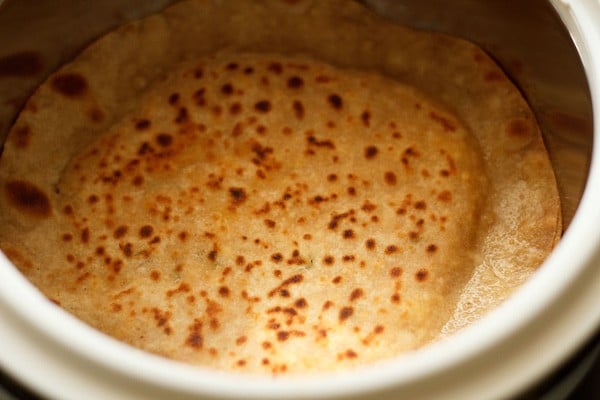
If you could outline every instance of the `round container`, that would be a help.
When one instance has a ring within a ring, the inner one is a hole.
[[[598,352],[597,346],[582,347],[593,337],[600,323],[600,206],[600,175],[598,129],[593,131],[591,121],[600,115],[600,49],[600,2],[592,0],[515,1],[491,0],[479,2],[456,0],[451,10],[443,1],[395,1],[373,0],[365,3],[390,18],[410,25],[449,32],[475,41],[494,55],[524,92],[539,119],[556,172],[563,203],[566,230],[560,243],[536,274],[508,300],[476,324],[444,341],[392,360],[346,372],[299,377],[253,377],[198,368],[160,358],[128,346],[101,334],[48,301],[0,253],[0,370],[35,393],[50,398],[73,399],[177,398],[182,399],[395,399],[399,398],[440,399],[490,399],[540,395],[544,380],[579,351],[585,350],[584,362],[554,392],[555,399],[567,394]],[[47,61],[30,77],[14,78],[15,86],[10,94],[15,105],[12,115],[0,115],[0,131],[5,130],[20,104],[49,71],[73,55],[85,42],[119,23],[163,7],[169,1],[147,1],[63,2],[22,0],[0,3],[0,80],[3,55],[38,47]],[[42,43],[49,30],[56,33],[47,46]]]

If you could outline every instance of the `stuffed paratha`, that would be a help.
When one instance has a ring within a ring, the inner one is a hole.
[[[35,285],[54,301],[98,329],[138,347],[179,360],[221,368],[278,373],[336,369],[386,358],[417,348],[468,323],[501,301],[533,272],[554,245],[560,232],[559,205],[553,175],[534,117],[515,87],[483,52],[467,42],[432,33],[419,32],[389,24],[354,3],[343,1],[311,2],[184,1],[158,15],[125,26],[105,36],[48,79],[32,97],[12,129],[0,165],[2,187],[0,247]]]

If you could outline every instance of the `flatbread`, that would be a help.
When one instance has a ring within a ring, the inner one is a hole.
[[[473,321],[503,300],[539,266],[560,235],[560,207],[553,175],[535,119],[516,88],[481,50],[461,40],[391,25],[351,1],[189,1],[181,2],[159,14],[122,27],[99,40],[49,78],[31,98],[12,129],[0,164],[0,248],[48,297],[96,328],[132,345],[178,360],[228,370],[275,373],[339,369],[391,357],[420,347]]]

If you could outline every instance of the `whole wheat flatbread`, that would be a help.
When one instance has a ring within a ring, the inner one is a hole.
[[[461,40],[391,25],[351,1],[183,1],[157,15],[126,25],[102,38],[47,80],[29,101],[11,131],[0,165],[0,246],[28,278],[51,299],[101,331],[140,348],[183,361],[224,369],[275,373],[338,369],[394,356],[418,348],[475,320],[504,299],[538,267],[560,236],[560,208],[553,174],[534,117],[516,88],[481,50]]]

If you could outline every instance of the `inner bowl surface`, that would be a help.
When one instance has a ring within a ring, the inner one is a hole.
[[[443,31],[470,39],[493,55],[522,90],[532,106],[541,125],[558,180],[567,232],[556,250],[534,278],[513,297],[479,324],[449,339],[391,361],[365,367],[356,372],[300,378],[253,378],[209,371],[165,360],[128,347],[95,331],[49,303],[2,257],[0,261],[6,267],[0,270],[0,317],[10,329],[0,334],[11,350],[0,359],[0,366],[35,390],[52,397],[69,392],[73,398],[84,390],[105,398],[117,392],[160,398],[171,392],[190,397],[200,394],[206,398],[305,398],[314,396],[347,398],[370,394],[384,399],[402,395],[434,396],[437,390],[456,398],[478,388],[492,394],[515,393],[531,384],[559,363],[593,331],[599,319],[598,313],[586,311],[600,287],[590,264],[598,246],[594,226],[600,218],[593,205],[599,195],[589,183],[582,200],[586,179],[591,183],[596,174],[592,148],[592,94],[599,93],[594,72],[599,70],[597,56],[588,47],[599,34],[592,21],[600,16],[600,7],[592,2],[573,3],[536,0],[525,4],[515,1],[456,1],[450,9],[439,1],[401,2],[373,0],[365,2],[378,12],[393,20],[417,27]],[[168,1],[108,1],[96,4],[74,1],[49,2],[8,0],[0,5],[0,83],[8,88],[0,92],[0,132],[5,133],[27,96],[48,73],[70,58],[91,39],[117,24],[161,8]],[[517,349],[536,343],[539,348],[557,347],[552,341],[561,334],[571,338],[560,350],[531,359]],[[15,54],[19,54],[35,64],[28,74],[15,73],[14,64],[5,61]],[[587,78],[571,36],[575,39],[584,58]],[[524,364],[528,372],[515,377],[509,368],[523,369]],[[551,318],[569,313],[576,323],[572,325],[564,318]],[[32,365],[56,365],[42,373]],[[541,325],[553,332],[539,339]],[[501,366],[492,367],[500,353],[505,359]],[[477,385],[472,383],[478,368],[481,375]],[[554,6],[570,28],[565,28]]]

